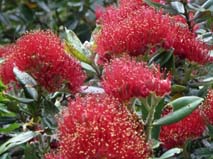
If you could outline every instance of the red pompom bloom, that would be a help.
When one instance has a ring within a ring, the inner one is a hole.
[[[103,76],[103,80],[102,84],[106,92],[107,93],[116,97],[120,99],[121,100],[128,100],[133,97],[145,97],[149,95],[151,93],[155,93],[159,96],[163,96],[169,93],[171,88],[171,82],[169,77],[165,78],[164,80],[163,76],[162,72],[161,74],[159,68],[150,68],[144,63],[137,62],[128,58],[123,57],[121,58],[116,58],[112,60],[110,64],[105,66],[105,72]]]
[[[53,153],[49,153],[51,154],[46,154],[44,158],[47,159],[64,159],[62,158],[61,158],[55,154]]]
[[[147,5],[147,3],[146,3],[142,0],[119,0],[119,5],[122,7],[126,6],[124,7],[133,6],[133,5],[136,6]],[[166,2],[166,0],[152,0],[152,2],[157,2],[158,3],[165,4]]]
[[[195,34],[190,31],[187,27],[183,27],[178,23],[171,17],[153,9],[145,5],[141,5],[142,1],[133,0],[127,3],[131,5],[126,5],[124,0],[119,8],[112,7],[108,8],[104,14],[100,17],[99,21],[101,22],[102,30],[96,35],[97,51],[102,57],[109,53],[115,54],[119,54],[125,52],[131,55],[143,55],[145,51],[150,46],[160,45],[165,48],[174,48],[174,53],[180,57],[189,59],[190,61],[194,61],[203,64],[212,60],[209,54],[208,46],[201,42],[197,40]]]
[[[176,123],[164,126],[161,127],[160,138],[160,139],[163,143],[164,146],[168,149],[175,147],[182,147],[187,140],[190,139],[192,139],[201,136],[203,132],[205,129],[205,125],[202,119],[198,110],[196,110],[193,112],[188,116]],[[171,111],[166,109],[167,110],[163,113],[166,114],[167,114]]]
[[[38,82],[41,85],[50,91],[53,91],[60,88],[62,83],[65,82],[68,84],[70,89],[74,91],[78,89],[78,88],[83,82],[85,77],[83,72],[79,64],[66,54],[64,52],[63,47],[60,40],[57,36],[52,33],[48,31],[37,31],[26,34],[16,41],[15,48],[13,45],[12,52],[10,48],[8,51],[13,53],[7,53],[8,55],[4,57],[6,61],[1,65],[0,70],[0,75],[4,83],[6,84],[15,79],[13,72],[13,67],[16,66],[21,70],[30,73]]]
[[[0,57],[3,58],[6,56],[7,56],[13,53],[16,49],[16,45],[12,44],[8,44],[10,45],[5,45],[4,47],[0,47]]]
[[[211,90],[209,90],[206,98],[204,102],[200,107],[201,114],[204,119],[204,121],[208,124],[212,124],[213,126],[213,89]]]
[[[63,159],[119,159],[146,159],[150,156],[150,152],[147,143],[145,142],[145,138],[142,134],[142,128],[140,124],[129,114],[125,106],[123,106],[114,98],[109,97],[105,95],[89,95],[83,98],[77,97],[76,101],[71,101],[69,104],[68,110],[64,111],[63,117],[59,123],[59,135],[60,149],[58,150],[57,157]]]

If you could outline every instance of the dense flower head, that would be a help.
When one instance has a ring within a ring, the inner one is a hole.
[[[212,124],[213,126],[213,89],[212,89],[210,90],[209,90],[206,98],[204,102],[200,107],[201,114],[204,120],[207,124]]]
[[[105,65],[104,70],[103,80],[102,84],[106,92],[107,93],[118,98],[123,101],[123,100],[127,100],[133,97],[145,97],[149,95],[151,93],[155,93],[159,96],[163,96],[169,93],[171,88],[171,84],[170,77],[164,78],[158,67],[153,66],[153,68],[149,68],[146,64],[147,63],[137,62],[133,59],[131,59],[128,57],[123,57],[121,58],[117,58],[113,59],[110,63]]]
[[[195,110],[188,116],[176,123],[164,126],[161,127],[160,137],[160,141],[162,141],[165,148],[169,149],[175,147],[182,147],[187,140],[196,138],[197,137],[201,136],[205,128],[205,125],[200,115],[200,112],[197,110]],[[165,115],[171,112],[172,109],[165,109],[163,114]]]
[[[59,38],[50,31],[34,31],[36,32],[31,32],[24,35],[16,41],[12,48],[6,50],[13,53],[5,53],[5,62],[1,65],[0,70],[0,75],[2,79],[6,84],[16,79],[15,78],[12,70],[14,66],[17,66],[20,70],[25,71],[31,74],[39,83],[42,86],[48,90],[53,91],[60,88],[61,84],[64,82],[66,82],[71,90],[76,90],[83,83],[84,79],[84,74],[81,69],[79,64],[66,54],[65,53],[61,42]]]
[[[5,56],[9,56],[8,55],[13,53],[16,49],[16,45],[12,44],[10,44],[0,47],[0,58],[4,58]]]
[[[146,5],[146,3],[142,0],[119,0],[119,5],[122,7],[126,6],[127,7],[131,5],[132,7],[133,5],[136,6]],[[166,2],[166,0],[152,0],[152,2],[157,2],[158,3],[165,4]]]
[[[96,35],[97,51],[100,56],[104,56],[107,54],[119,54],[125,52],[131,55],[143,55],[147,49],[151,46],[160,45],[165,48],[174,48],[174,54],[175,54],[183,58],[203,64],[212,60],[209,54],[208,46],[202,42],[197,40],[195,34],[190,31],[188,27],[184,27],[177,22],[171,16],[163,14],[163,11],[157,11],[154,9],[145,5],[140,5],[141,1],[132,0],[127,4],[134,3],[131,5],[126,5],[125,1],[121,3],[121,4],[118,8],[114,7],[109,7],[103,14],[99,19],[102,28],[100,32]]]
[[[77,97],[75,101],[70,101],[68,109],[64,111],[62,118],[59,122],[59,136],[60,148],[56,154],[50,155],[52,154],[47,155],[47,159],[56,156],[55,158],[68,159],[119,159],[142,159],[140,158],[146,159],[149,157],[150,153],[148,146],[142,133],[143,128],[135,119],[132,115],[129,114],[125,106],[123,106],[114,98],[101,94],[103,95],[89,95],[85,97]]]

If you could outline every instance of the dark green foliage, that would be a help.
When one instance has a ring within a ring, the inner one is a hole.
[[[75,31],[82,41],[89,40],[91,31],[94,29],[95,25],[95,13],[94,15],[96,5],[107,5],[111,4],[115,0],[71,0],[73,1],[65,0],[0,0],[0,44],[11,42],[15,41],[21,35],[27,31],[38,29],[50,29],[57,33],[62,34],[64,30],[64,26]]]

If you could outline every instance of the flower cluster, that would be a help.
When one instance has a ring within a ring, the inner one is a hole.
[[[169,149],[175,147],[182,147],[187,140],[190,139],[192,139],[201,136],[205,128],[205,125],[199,112],[198,109],[196,110],[188,116],[176,123],[164,126],[161,127],[160,138],[160,139],[163,143],[164,147],[168,148]],[[165,108],[164,115],[169,113],[172,111]]]
[[[128,57],[124,57],[120,58],[116,58],[111,61],[110,64],[106,64],[105,67],[102,84],[106,92],[107,93],[118,98],[122,101],[124,100],[128,100],[133,97],[145,97],[149,95],[151,93],[155,93],[159,96],[163,96],[169,93],[171,88],[171,82],[169,77],[168,76],[165,80],[163,76],[163,75],[158,68],[152,67],[154,68],[150,68],[145,64],[147,63],[137,62],[132,59],[132,60]]]
[[[5,47],[0,47],[0,57],[3,58],[6,56],[8,56],[8,55],[13,53],[16,49],[16,45],[12,44],[8,44],[8,45],[3,46]]]
[[[206,98],[204,102],[200,107],[201,114],[204,120],[207,124],[212,124],[213,126],[213,89],[212,89],[210,90],[209,90]]]
[[[123,6],[127,7],[131,6],[135,6],[136,8],[136,6],[147,5],[143,0],[119,0],[119,5],[123,7]],[[164,4],[168,1],[164,0],[152,0],[152,2],[154,2]]]
[[[190,31],[187,27],[183,27],[173,18],[168,15],[164,15],[161,11],[157,11],[152,8],[145,5],[141,5],[142,1],[132,0],[127,3],[132,5],[125,4],[126,1],[124,0],[118,8],[113,7],[109,7],[102,15],[99,19],[102,28],[100,32],[96,35],[97,51],[101,56],[105,56],[107,54],[119,54],[125,52],[131,55],[143,55],[145,51],[148,47],[153,46],[157,44],[165,48],[174,48],[174,54],[175,54],[183,58],[203,64],[208,62],[212,60],[211,56],[210,58],[208,47],[203,43],[197,40],[195,34]]]
[[[150,151],[148,146],[142,133],[143,128],[128,112],[126,108],[119,103],[116,99],[103,94],[101,95],[89,95],[85,97],[77,97],[75,101],[70,102],[67,110],[63,112],[62,118],[59,122],[59,131],[60,147],[57,153],[53,154],[48,154],[46,158],[52,158],[56,159],[60,158],[67,159],[119,159],[117,158],[124,159],[147,159],[150,155]]]
[[[8,83],[16,79],[15,78],[13,72],[13,67],[16,66],[21,70],[30,73],[38,82],[41,85],[49,91],[53,91],[60,88],[62,83],[65,82],[67,83],[69,88],[74,91],[78,89],[78,88],[83,82],[85,77],[83,72],[79,64],[66,54],[65,53],[61,42],[59,38],[50,31],[36,31],[34,32],[28,33],[23,36],[17,40],[15,44],[10,45],[3,49],[2,54],[3,58],[5,58],[5,62],[1,65],[0,70],[0,75],[4,83]]]

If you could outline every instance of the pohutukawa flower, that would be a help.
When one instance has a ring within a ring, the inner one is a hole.
[[[16,47],[14,44],[9,44],[7,45],[3,46],[5,47],[0,47],[0,57],[3,58],[6,56],[8,56],[8,55],[13,53],[14,51],[15,53]]]
[[[206,123],[207,124],[212,124],[213,126],[213,89],[212,89],[210,90],[209,90],[206,98],[204,102],[200,107],[201,115]]]
[[[12,70],[14,66],[17,66],[20,70],[25,71],[31,74],[39,83],[43,87],[50,91],[53,91],[60,88],[62,83],[66,82],[71,90],[75,91],[83,83],[85,76],[78,63],[73,59],[63,52],[64,50],[61,42],[59,38],[50,31],[37,31],[31,32],[26,34],[17,40],[15,47],[13,45],[12,53],[5,53],[5,62],[1,65],[0,70],[0,75],[4,83],[8,83],[15,80],[15,78]],[[11,52],[11,49],[6,49],[10,52]]]
[[[149,46],[160,45],[165,48],[174,48],[174,54],[192,61],[202,64],[212,61],[212,59],[209,54],[208,46],[201,42],[197,40],[195,34],[190,31],[187,27],[183,27],[173,18],[168,15],[164,15],[161,11],[157,11],[145,5],[141,5],[142,1],[130,0],[128,4],[134,3],[130,5],[125,5],[125,1],[121,3],[120,7],[117,8],[113,7],[108,8],[99,19],[101,23],[102,30],[96,35],[97,51],[100,56],[104,56],[107,54],[119,54],[125,52],[131,55],[143,55]]]
[[[57,156],[57,155],[53,153],[50,153],[45,155],[45,159],[63,159],[59,157],[61,156]]]
[[[106,92],[107,93],[115,97],[120,99],[121,101],[126,100],[128,100],[133,97],[145,97],[149,95],[151,94],[149,93],[154,93],[158,96],[163,96],[169,93],[170,93],[171,85],[170,77],[165,78],[162,76],[164,76],[157,67],[150,68],[145,64],[147,63],[137,62],[127,57],[123,57],[121,58],[117,58],[113,59],[110,63],[105,65],[104,70],[103,80],[102,84]]]
[[[126,6],[124,7],[133,6],[134,5],[135,6],[148,5],[142,0],[119,0],[119,5],[122,7]],[[152,0],[152,2],[157,2],[158,3],[165,4],[166,2],[166,0]]]
[[[59,122],[59,136],[60,148],[55,156],[62,159],[129,159],[147,159],[150,155],[150,151],[148,146],[142,133],[143,128],[135,119],[134,117],[129,114],[126,108],[119,103],[117,99],[103,95],[89,95],[85,97],[77,97],[75,101],[71,101],[67,110],[64,111],[62,118]],[[48,155],[47,158],[50,156],[52,155]]]
[[[187,140],[196,138],[197,137],[201,136],[203,132],[205,129],[205,125],[203,121],[199,111],[197,110],[196,110],[188,116],[176,123],[164,126],[161,127],[160,138],[160,139],[163,143],[164,146],[168,149],[175,147],[182,147]],[[164,113],[165,114],[167,114],[171,112],[171,110],[167,110],[167,108]]]

